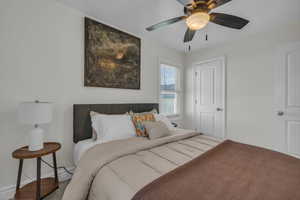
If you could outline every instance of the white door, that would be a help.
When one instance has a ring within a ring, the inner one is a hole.
[[[281,50],[279,55],[280,59],[276,75],[275,82],[275,94],[276,108],[275,112],[277,119],[276,125],[278,133],[279,138],[283,138],[282,150],[287,153],[295,156],[300,157],[300,43],[291,45]]]
[[[196,130],[204,134],[220,138],[225,138],[225,65],[224,58],[221,58],[203,62],[194,65],[194,126]]]

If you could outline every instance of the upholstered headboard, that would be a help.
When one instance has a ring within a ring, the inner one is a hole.
[[[159,104],[155,103],[148,103],[146,104],[81,104],[73,105],[73,139],[74,143],[76,143],[82,140],[92,138],[92,131],[90,115],[90,111],[93,111],[105,114],[123,114],[131,110],[134,112],[146,112],[151,110],[155,108],[155,109],[159,110]]]

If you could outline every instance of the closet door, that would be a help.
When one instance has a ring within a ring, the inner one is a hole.
[[[224,74],[224,59],[217,59],[215,60],[202,62],[194,66],[194,125],[196,130],[204,134],[220,138],[223,138],[225,133],[225,105],[224,101],[225,97],[225,90],[224,83],[225,85]]]
[[[300,43],[283,48],[280,52],[280,60],[276,74],[275,84],[276,86],[275,98],[276,102],[276,109],[275,113],[277,118],[277,129],[279,137],[284,138],[283,151],[293,156],[300,157]]]

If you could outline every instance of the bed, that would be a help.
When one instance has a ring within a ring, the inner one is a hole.
[[[215,200],[220,199],[236,200],[241,199],[246,200],[267,199],[265,200],[300,199],[300,161],[295,158],[265,149],[238,143],[229,140],[225,141],[202,135],[192,130],[174,129],[170,136],[152,140],[142,137],[136,137],[93,145],[85,150],[78,163],[71,181],[64,193],[63,200],[139,200],[188,199]],[[108,105],[74,105],[74,142],[86,141],[92,137],[92,131],[90,126],[89,111],[111,114],[124,113],[130,110],[137,112],[145,112],[154,108],[158,109],[158,104],[110,104]]]

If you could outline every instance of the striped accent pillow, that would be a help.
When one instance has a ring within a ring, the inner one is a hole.
[[[132,120],[136,130],[136,135],[139,136],[147,137],[148,135],[146,131],[145,126],[142,124],[147,121],[151,121],[154,122],[155,120],[154,114],[152,113],[133,113],[132,115],[131,113]]]

